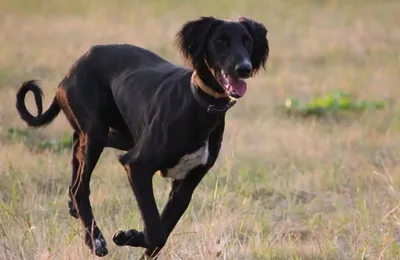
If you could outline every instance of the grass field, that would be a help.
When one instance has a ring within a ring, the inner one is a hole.
[[[59,116],[48,128],[28,131],[15,111],[15,93],[24,79],[38,78],[44,87],[46,108],[52,99],[57,85],[74,61],[92,45],[102,43],[131,43],[148,48],[176,63],[183,64],[172,44],[175,32],[186,20],[206,15],[235,19],[239,16],[249,16],[264,23],[269,30],[270,54],[267,71],[250,80],[248,93],[228,114],[226,132],[221,153],[216,165],[196,190],[191,204],[169,239],[160,259],[372,259],[400,259],[400,107],[396,101],[400,94],[400,1],[323,0],[247,1],[232,0],[210,1],[148,0],[88,1],[0,0],[0,259],[93,259],[83,242],[80,222],[68,216],[67,191],[70,178],[70,149],[43,149],[43,142],[62,139],[72,133],[64,115]],[[108,149],[103,154],[94,172],[91,183],[91,199],[97,221],[108,243],[109,255],[104,259],[136,259],[143,251],[137,248],[121,248],[114,245],[110,237],[117,229],[142,228],[142,222],[124,170],[116,159],[119,151]],[[371,110],[355,115],[305,119],[288,117],[275,109],[289,97],[297,97],[304,100],[333,90],[346,91],[358,99],[373,100],[390,100],[393,105],[383,110]],[[164,205],[169,190],[169,181],[156,176],[154,180],[159,208]],[[33,112],[33,99],[30,94],[26,99]]]

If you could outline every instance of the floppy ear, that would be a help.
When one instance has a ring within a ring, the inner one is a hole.
[[[267,31],[266,27],[262,24],[251,19],[245,17],[241,17],[237,20],[246,27],[250,34],[253,39],[253,48],[251,56],[251,61],[253,68],[253,72],[257,72],[261,67],[265,69],[265,65],[267,61],[269,53],[269,46],[267,37]]]
[[[207,39],[212,27],[217,24],[219,20],[215,19],[216,18],[209,16],[211,17],[200,17],[199,19],[187,22],[181,28],[176,35],[175,43],[185,58],[190,61],[195,68],[201,63],[204,62],[204,58],[206,50]]]

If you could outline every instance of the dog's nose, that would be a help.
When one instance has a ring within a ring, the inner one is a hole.
[[[248,78],[251,74],[252,70],[252,66],[250,62],[246,61],[236,65],[235,68],[236,73],[239,78]]]

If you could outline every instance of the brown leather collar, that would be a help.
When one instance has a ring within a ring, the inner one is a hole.
[[[201,106],[206,109],[207,112],[213,114],[219,114],[224,113],[234,105],[235,105],[237,101],[236,100],[231,98],[227,95],[225,95],[216,92],[204,84],[199,77],[196,77],[196,72],[194,71],[191,78],[190,85],[191,93],[192,91],[193,96],[200,106]],[[202,98],[197,91],[197,88],[200,88],[203,92],[216,98],[228,97],[229,98],[229,102],[225,104],[221,105],[215,105],[211,104]]]
[[[218,99],[219,98],[225,98],[229,96],[225,93],[221,93],[217,92],[209,87],[197,76],[197,72],[195,71],[194,70],[191,78],[191,82],[195,85],[194,86],[198,87],[204,91],[205,93]]]

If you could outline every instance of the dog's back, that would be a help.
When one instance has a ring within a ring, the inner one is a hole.
[[[132,125],[142,126],[147,123],[142,121],[151,118],[164,109],[163,103],[168,105],[171,110],[171,103],[176,104],[178,110],[187,93],[181,83],[183,79],[189,79],[191,71],[173,64],[167,61],[155,53],[137,46],[125,44],[97,45],[92,47],[80,57],[60,84],[60,86],[70,102],[72,98],[78,98],[85,101],[85,110],[96,110],[100,107],[107,108],[101,111],[102,117],[109,117],[110,127],[120,132],[128,132],[126,125],[122,123],[127,120],[138,122]],[[61,108],[68,115],[69,108],[65,107],[61,103]],[[140,132],[139,128],[133,132]],[[102,105],[98,106],[100,101]]]

